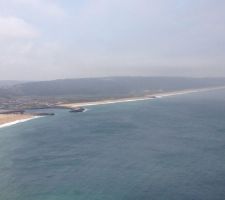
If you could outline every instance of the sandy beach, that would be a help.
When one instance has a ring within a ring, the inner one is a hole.
[[[215,90],[225,89],[225,85],[220,87],[203,88],[199,89],[191,89],[178,91],[168,92],[163,92],[159,93],[151,94],[141,97],[135,97],[127,98],[102,100],[98,101],[82,102],[77,103],[63,104],[57,106],[59,107],[67,108],[86,107],[98,105],[102,105],[120,103],[133,102],[138,101],[153,100],[158,98],[162,98],[171,96],[187,94],[201,92]],[[40,116],[36,116],[29,114],[0,114],[0,128],[11,126],[15,124],[31,120],[37,118],[41,117]]]
[[[26,114],[0,114],[0,128],[1,128],[13,125],[19,123],[34,119],[34,118],[38,118],[32,115]]]
[[[187,94],[201,92],[214,90],[225,89],[225,86],[222,86],[218,87],[212,87],[208,88],[192,89],[184,90],[169,92],[164,92],[152,94],[147,95],[142,97],[138,97],[124,98],[112,100],[112,99],[97,101],[83,102],[77,103],[63,104],[59,105],[59,106],[67,108],[86,107],[98,105],[102,105],[120,103],[133,102],[138,101],[151,100],[159,98],[167,97],[171,96]]]

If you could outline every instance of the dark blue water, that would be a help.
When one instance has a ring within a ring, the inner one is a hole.
[[[54,111],[58,114],[53,117],[47,117],[16,125],[8,128],[0,129],[0,200],[225,200],[225,91],[213,91],[179,96],[153,100],[91,107],[89,111],[84,113],[70,113],[66,110]]]

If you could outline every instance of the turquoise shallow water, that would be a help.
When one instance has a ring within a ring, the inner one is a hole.
[[[179,96],[153,100],[91,107],[84,113],[70,113],[66,110],[56,110],[57,115],[53,117],[47,117],[16,125],[8,128],[0,129],[0,200],[167,200],[225,200],[225,91],[213,91]]]

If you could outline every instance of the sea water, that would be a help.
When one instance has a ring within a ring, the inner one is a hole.
[[[66,110],[54,110],[55,116],[41,118],[9,127],[0,129],[0,200],[225,200],[225,90],[216,91],[197,93],[151,100],[89,107],[88,111],[83,113],[70,113]]]

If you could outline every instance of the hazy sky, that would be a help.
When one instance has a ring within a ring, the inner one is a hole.
[[[196,76],[225,76],[225,0],[220,0],[0,0],[0,79],[42,79],[73,78],[82,77],[126,75],[140,75],[151,76],[155,75]]]

